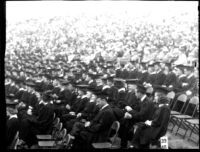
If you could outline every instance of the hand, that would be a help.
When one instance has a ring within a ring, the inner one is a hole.
[[[61,100],[56,100],[56,103],[61,103]]]
[[[67,104],[66,107],[66,109],[70,110],[71,109],[70,105]]]
[[[182,83],[182,86],[187,86],[189,84],[187,83]]]
[[[77,114],[77,118],[81,117],[81,115],[83,114],[79,113]]]
[[[173,88],[173,86],[171,85],[169,85],[169,88]]]
[[[90,126],[90,122],[88,121],[86,122],[85,123],[85,127],[89,127]]]
[[[131,119],[132,117],[132,115],[130,113],[126,112],[124,116],[125,119]]]
[[[192,94],[192,93],[189,89],[187,92],[186,90],[186,95],[188,95],[188,96]]]
[[[132,110],[133,109],[129,106],[126,106],[125,108],[128,112]]]
[[[30,109],[28,109],[27,112],[28,115],[32,115],[32,110]]]
[[[75,112],[69,112],[70,115],[75,115]]]
[[[149,126],[151,126],[152,122],[152,121],[147,120],[146,122],[145,120],[145,124]]]

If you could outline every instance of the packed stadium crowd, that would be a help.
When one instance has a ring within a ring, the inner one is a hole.
[[[19,137],[22,147],[30,148],[38,143],[37,135],[44,134],[50,134],[53,128],[53,122],[55,117],[59,117],[63,125],[67,130],[67,134],[65,143],[62,148],[91,148],[91,143],[102,141],[106,141],[109,130],[114,121],[120,121],[119,137],[121,138],[121,148],[127,148],[128,140],[137,148],[145,148],[157,141],[160,137],[165,135],[170,115],[170,102],[166,95],[170,92],[175,92],[175,99],[181,94],[187,94],[188,100],[194,96],[198,96],[199,87],[198,42],[198,25],[194,22],[183,22],[175,17],[168,20],[163,20],[161,24],[154,24],[147,21],[142,21],[137,19],[127,22],[108,15],[96,16],[88,18],[83,14],[78,17],[57,17],[50,19],[31,19],[11,25],[7,23],[7,27],[5,61],[5,93],[7,108],[7,146],[10,146],[17,131],[19,131]],[[139,122],[141,123],[136,131],[132,128]]]

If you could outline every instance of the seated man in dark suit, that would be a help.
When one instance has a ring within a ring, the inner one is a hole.
[[[7,104],[6,110],[8,118],[6,124],[6,144],[7,148],[12,148],[11,145],[14,138],[17,132],[18,130],[19,132],[19,123],[17,115],[17,110],[16,105],[19,103],[17,102],[12,101],[8,99],[6,101],[6,106]]]
[[[152,101],[149,100],[146,94],[146,89],[143,85],[139,85],[138,83],[135,94],[138,99],[140,100],[137,108],[136,106],[135,109],[133,109],[129,106],[125,107],[125,112],[124,117],[120,122],[121,125],[119,131],[119,136],[121,139],[121,148],[127,148],[127,143],[129,139],[130,138],[131,138],[131,130],[132,129],[134,124],[138,122],[143,122],[147,120],[152,118],[153,113],[152,109],[154,109],[154,105]]]
[[[80,146],[84,145],[85,146],[88,148],[91,144],[93,142],[98,142],[96,141],[102,142],[107,140],[107,138],[108,132],[112,124],[116,119],[113,113],[112,109],[107,102],[107,96],[102,94],[100,95],[99,95],[97,99],[97,103],[100,108],[99,112],[93,120],[85,122],[85,123],[80,122],[76,122],[73,127],[72,131],[68,134],[68,143],[71,143],[72,140],[74,140],[74,147],[73,145],[74,149],[76,146],[80,148]]]
[[[21,124],[22,133],[21,133],[24,138],[23,140],[26,142],[29,147],[35,144],[37,144],[37,140],[36,135],[39,134],[48,134],[50,130],[51,131],[53,124],[53,117],[54,113],[53,110],[52,105],[50,102],[50,97],[48,94],[44,94],[42,99],[36,109],[34,113],[32,111],[32,107],[29,107],[29,108],[25,117],[26,119],[23,120],[23,124]]]
[[[155,99],[158,104],[158,106],[153,116],[153,119],[147,120],[143,123],[145,124],[143,125],[138,128],[137,129],[134,135],[132,142],[135,148],[148,148],[150,144],[157,144],[158,141],[160,137],[164,136],[167,130],[170,114],[169,102],[168,98],[163,96],[157,97],[156,98],[156,93],[155,95]]]

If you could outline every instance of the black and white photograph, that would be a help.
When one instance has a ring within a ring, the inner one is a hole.
[[[4,72],[5,108],[6,124],[5,137],[6,149],[20,150],[25,149],[52,149],[73,150],[122,149],[199,149],[199,36],[199,6],[198,1],[48,1],[5,1],[5,35]]]

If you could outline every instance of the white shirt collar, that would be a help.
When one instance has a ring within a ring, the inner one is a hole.
[[[165,105],[168,106],[170,104],[159,104],[159,107],[161,107]]]
[[[125,91],[125,88],[122,88],[118,90],[118,92],[123,91]]]
[[[110,86],[106,85],[101,89],[103,90],[107,88],[110,88]]]
[[[103,106],[100,110],[101,111],[102,110],[110,104],[107,104]]]
[[[156,73],[157,73],[161,72],[160,68]]]
[[[80,98],[82,99],[87,98],[87,97],[88,96],[84,95]]]
[[[146,97],[146,93],[141,99],[142,103]]]
[[[94,80],[91,80],[87,83],[91,84],[93,81]]]
[[[16,114],[12,115],[9,117],[9,120],[13,118],[18,118]]]
[[[192,73],[186,78],[190,78],[195,74]]]
[[[187,75],[183,74],[178,77],[180,78],[185,76]]]

